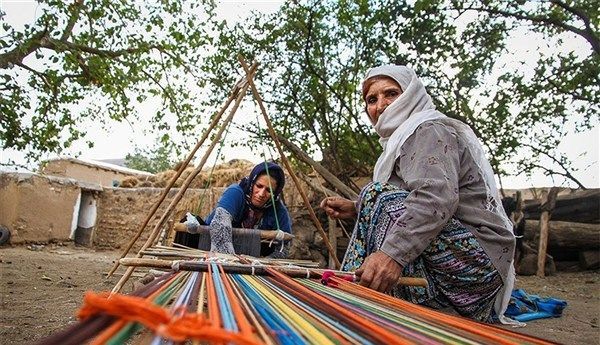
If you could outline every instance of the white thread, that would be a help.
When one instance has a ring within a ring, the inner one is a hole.
[[[173,261],[171,266],[172,270],[175,270],[173,271],[178,272],[180,269],[180,262],[182,262],[182,260],[176,260],[174,261]]]
[[[255,259],[251,263],[252,275],[255,275],[255,266],[263,266],[263,265],[260,261]]]
[[[284,239],[285,237],[285,232],[281,230],[277,230],[277,232],[275,238],[276,239],[280,241]]]
[[[200,225],[198,221],[194,215],[187,211],[186,216],[186,221],[184,222],[188,233],[195,234],[199,233],[199,227]]]
[[[310,277],[310,272],[308,268],[306,268],[306,279],[309,279]]]
[[[283,231],[279,229],[278,229],[275,236],[269,243],[269,247],[271,247],[275,239],[281,242],[281,247],[279,251],[279,252],[283,252],[284,246],[284,239],[286,234],[287,233]]]

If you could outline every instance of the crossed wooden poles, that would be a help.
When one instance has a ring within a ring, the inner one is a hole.
[[[108,277],[112,276],[119,266],[121,261],[129,252],[141,235],[177,180],[188,165],[197,151],[204,143],[211,133],[217,126],[222,116],[234,100],[236,100],[228,115],[219,128],[209,147],[196,168],[186,179],[177,193],[167,207],[162,216],[155,225],[149,236],[135,258],[141,258],[146,250],[155,243],[159,234],[173,214],[174,209],[195,177],[200,173],[213,150],[220,141],[223,133],[227,126],[231,121],[242,100],[250,88],[265,120],[269,134],[276,146],[284,166],[294,183],[303,200],[305,206],[313,222],[323,238],[330,255],[333,259],[336,268],[340,268],[340,263],[325,231],[318,220],[306,195],[300,185],[299,181],[282,149],[277,135],[268,116],[261,97],[253,80],[259,63],[255,62],[249,67],[241,56],[238,58],[245,72],[245,76],[240,79],[234,86],[229,96],[221,108],[214,116],[209,126],[176,173],[171,179],[152,208],[134,236],[123,251],[120,257],[109,272]],[[126,271],[111,292],[116,293],[120,291],[135,269],[135,266],[128,266]]]

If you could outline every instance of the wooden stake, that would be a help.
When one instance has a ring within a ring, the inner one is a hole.
[[[309,201],[287,159],[282,149],[276,133],[273,128],[270,120],[268,116],[260,95],[254,83],[248,66],[242,57],[238,55],[238,58],[247,75],[247,79],[253,94],[260,108],[266,123],[268,131],[275,144],[276,147],[286,168],[303,200],[306,207],[313,222],[322,236],[330,254],[335,262],[336,268],[340,268],[340,263],[337,257],[336,252],[329,241],[326,233],[318,220],[314,211],[311,206]]]
[[[120,258],[124,258],[129,252],[139,238],[150,221],[168,194],[170,190],[182,173],[187,167],[197,151],[203,144],[212,130],[216,127],[222,116],[233,100],[238,96],[239,92],[246,82],[244,77],[236,83],[231,92],[230,95],[221,108],[214,116],[212,121],[206,131],[178,170],[175,176],[173,176],[161,194],[158,201],[153,205],[145,220],[139,228],[137,232],[127,245],[121,254]],[[116,260],[114,265],[107,275],[107,279],[115,272],[119,265],[119,260]],[[251,68],[252,72],[256,70],[257,64],[253,64]]]
[[[337,249],[337,241],[335,221],[332,217],[328,217],[328,225],[329,239],[333,247]],[[330,255],[329,260],[329,268],[337,268],[333,259]]]
[[[215,146],[221,139],[222,134],[233,117],[248,89],[249,86],[246,82],[241,91],[237,96],[236,101],[227,118],[225,119],[207,151],[196,168],[186,179],[176,195],[168,206],[163,215],[156,225],[151,234],[140,250],[140,252],[144,251],[154,243],[162,227],[170,216],[174,208],[178,203],[195,177],[199,174]],[[116,293],[120,291],[135,269],[133,267],[129,267],[123,276],[112,290],[112,293]],[[256,71],[251,69],[246,69],[247,73],[253,74]],[[136,257],[141,257],[142,253],[138,253]]]
[[[549,227],[549,223],[551,216],[551,214],[555,206],[556,201],[556,197],[558,193],[559,189],[556,187],[552,187],[549,191],[542,199],[541,205],[540,207],[542,211],[540,219],[540,234],[538,255],[537,270],[536,276],[541,277],[545,277],[545,267],[547,247]]]

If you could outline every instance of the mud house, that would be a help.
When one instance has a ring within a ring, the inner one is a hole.
[[[97,193],[102,191],[102,186],[69,178],[54,176],[47,176],[29,173],[2,173],[0,177],[0,224],[10,232],[10,243],[62,241],[69,239],[83,241],[84,233],[91,233],[96,222],[97,208]]]
[[[104,162],[80,159],[68,158],[58,158],[44,162],[41,167],[41,174],[46,175],[57,176],[71,178],[80,181],[97,184],[104,187],[116,186],[122,179],[133,176],[142,179],[147,178],[154,175],[152,173],[131,169],[121,166]]]
[[[44,163],[40,174],[30,173],[0,173],[0,224],[4,235],[7,231],[11,237],[7,240],[5,235],[2,239],[14,244],[33,242],[44,242],[73,240],[77,243],[85,245],[93,245],[95,238],[94,234],[98,224],[98,216],[103,212],[100,208],[100,201],[105,188],[111,188],[114,182],[130,176],[143,177],[151,176],[153,174],[105,163],[67,158],[59,158]]]

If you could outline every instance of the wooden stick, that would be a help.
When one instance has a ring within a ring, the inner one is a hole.
[[[307,154],[294,144],[286,138],[281,135],[278,135],[278,139],[293,153],[301,160],[312,167],[328,182],[333,186],[339,190],[342,195],[347,198],[355,201],[358,197],[358,195],[353,189],[346,185],[328,170],[308,156]]]
[[[160,220],[157,223],[151,234],[142,247],[141,251],[145,250],[154,243],[159,233],[161,228],[164,224],[174,208],[178,203],[187,189],[189,185],[202,169],[212,151],[216,145],[221,139],[222,134],[238,108],[248,89],[249,85],[246,83],[243,87],[241,92],[237,96],[236,101],[227,118],[223,122],[220,128],[207,151],[196,168],[186,179],[176,195],[168,206]],[[112,290],[112,293],[119,292],[135,269],[133,267],[129,267],[123,276]],[[254,74],[255,70],[250,69],[246,69],[248,73]],[[137,258],[142,256],[139,252],[136,256]],[[256,63],[252,65],[255,67]]]
[[[260,230],[256,229],[236,228],[232,228],[233,235],[239,234],[250,233],[258,232],[261,240],[272,240],[276,239],[278,232],[277,230]],[[175,231],[180,232],[187,232],[187,228],[186,224],[182,223],[176,223],[173,227]],[[210,232],[210,226],[206,225],[199,225],[198,228],[199,232]],[[283,240],[286,241],[292,240],[295,236],[284,231],[284,236]]]
[[[330,254],[333,258],[337,269],[341,266],[336,254],[336,250],[332,247],[322,226],[318,220],[315,213],[294,172],[282,149],[276,134],[273,128],[270,120],[268,116],[260,95],[255,85],[252,77],[249,73],[249,67],[241,56],[238,56],[238,59],[242,65],[247,74],[247,79],[253,94],[260,108],[266,123],[268,131],[275,144],[276,147],[286,168],[303,200],[306,207],[313,222],[322,236]]]
[[[549,222],[551,215],[556,203],[556,197],[558,193],[559,189],[556,187],[552,187],[546,195],[542,199],[541,207],[542,211],[540,219],[540,234],[538,256],[537,267],[537,271],[536,275],[539,277],[545,277],[545,267],[547,247],[549,227]]]
[[[231,103],[237,96],[242,87],[245,83],[245,78],[241,78],[233,88],[228,98],[218,112],[214,116],[212,121],[200,140],[199,140],[177,172],[171,179],[161,194],[158,201],[154,204],[144,221],[139,228],[137,232],[127,245],[121,254],[120,258],[124,258],[129,252],[139,238],[150,221],[168,194],[172,187],[193,158],[198,149],[202,146],[210,133],[216,126],[224,113]],[[107,275],[107,279],[115,272],[119,265],[119,260],[117,260]],[[256,64],[252,66],[255,70],[257,66]]]
[[[329,239],[333,247],[337,249],[337,238],[335,230],[336,230],[335,221],[332,217],[328,216],[328,231]],[[337,268],[333,259],[330,255],[329,260],[329,268]]]
[[[235,274],[269,275],[267,268],[275,269],[291,277],[302,278],[320,279],[325,271],[330,271],[340,278],[350,277],[354,278],[354,273],[341,271],[283,266],[261,265],[247,265],[232,263],[219,263],[223,268],[226,273]],[[184,271],[199,271],[204,272],[208,271],[208,266],[212,263],[201,261],[180,261],[134,258],[122,258],[119,263],[124,266],[137,267],[145,267],[165,269],[178,269]],[[427,286],[427,282],[425,278],[404,277],[400,277],[397,284],[408,286]]]

